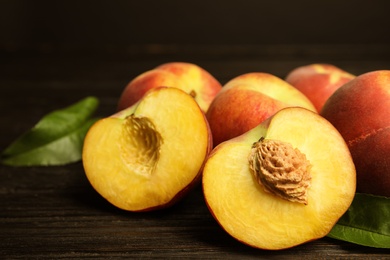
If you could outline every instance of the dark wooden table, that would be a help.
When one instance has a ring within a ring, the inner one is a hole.
[[[65,258],[187,258],[277,258],[313,258],[318,259],[351,258],[390,258],[389,250],[370,248],[336,240],[325,238],[286,250],[278,251],[265,251],[252,248],[238,242],[223,231],[209,213],[199,186],[178,204],[169,209],[148,213],[130,213],[117,209],[99,196],[91,187],[85,176],[81,161],[61,167],[18,167],[0,166],[0,259],[27,258],[31,259],[42,258],[58,259]],[[89,95],[97,96],[101,102],[97,112],[97,116],[108,116],[114,112],[120,94],[125,85],[135,76],[162,63],[172,61],[186,61],[196,63],[207,70],[223,83],[232,78],[246,72],[261,71],[283,77],[293,68],[315,62],[331,63],[356,74],[378,69],[390,69],[390,46],[383,45],[367,46],[363,45],[305,46],[154,46],[133,46],[114,49],[109,48],[86,50],[57,46],[41,46],[27,50],[16,51],[10,50],[1,53],[0,66],[0,150],[4,149],[14,139],[29,129],[44,115],[52,110],[65,107]]]

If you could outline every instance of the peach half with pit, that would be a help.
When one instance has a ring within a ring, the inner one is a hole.
[[[321,111],[321,115],[333,124],[345,139],[351,152],[357,171],[357,192],[366,193],[390,197],[390,70],[376,70],[359,75],[354,79],[344,85],[335,92],[328,100]]]
[[[310,99],[318,112],[320,112],[324,104],[329,97],[340,87],[354,78],[354,75],[332,64],[320,63],[315,63],[298,67],[289,72],[285,79],[289,83],[295,87]]]
[[[118,104],[118,111],[122,110],[134,104],[150,89],[163,86],[166,87],[175,87],[181,89],[192,96],[197,102],[203,111],[206,112],[215,95],[221,90],[222,86],[220,82],[210,73],[200,66],[193,63],[185,62],[168,62],[160,65],[137,76],[128,83],[121,94]]]
[[[85,138],[82,156],[85,173],[92,187],[104,198],[112,204],[119,208],[130,211],[149,211],[164,208],[172,205],[189,192],[195,185],[200,183],[202,168],[212,146],[211,132],[204,114],[194,99],[188,94],[177,88],[160,87],[153,89],[146,93],[141,100],[131,107],[111,116],[97,121],[90,129]]]
[[[253,72],[240,75],[232,79],[224,85],[222,89],[213,100],[206,114],[213,136],[214,146],[222,142],[242,134],[256,126],[281,109],[286,107],[297,106],[306,108],[315,112],[316,110],[310,100],[302,93],[285,81],[269,73],[257,72]]]
[[[238,241],[256,248],[271,250],[277,250],[289,248],[326,236],[338,220],[347,210],[351,204],[355,194],[356,182],[356,171],[351,155],[344,140],[338,131],[326,120],[317,113],[298,107],[289,107],[281,110],[259,125],[242,135],[222,143],[214,148],[205,164],[202,181],[205,200],[212,215],[224,230]]]

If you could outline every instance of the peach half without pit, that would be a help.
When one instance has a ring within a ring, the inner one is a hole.
[[[356,184],[356,171],[348,147],[340,134],[329,122],[315,112],[299,107],[291,107],[282,109],[262,123],[244,134],[220,144],[213,149],[204,167],[202,183],[205,200],[212,215],[225,231],[240,242],[256,248],[271,250],[277,250],[289,248],[326,236],[338,220],[347,210],[351,204],[355,194]]]
[[[204,114],[194,99],[188,94],[178,88],[159,87],[151,90],[135,105],[109,117],[100,120],[91,127],[85,138],[82,156],[84,169],[89,182],[98,193],[112,204],[119,208],[130,211],[149,211],[167,207],[172,205],[190,191],[195,184],[200,183],[202,168],[212,146],[211,132]]]

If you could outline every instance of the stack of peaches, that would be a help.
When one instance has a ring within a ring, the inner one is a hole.
[[[97,192],[112,204],[122,209],[135,212],[157,210],[173,205],[201,182],[206,205],[215,219],[225,231],[238,240],[253,247],[272,250],[288,248],[326,236],[338,220],[349,209],[356,191],[390,197],[390,71],[372,71],[356,76],[330,64],[312,64],[296,68],[283,79],[268,73],[253,72],[237,76],[223,85],[206,70],[192,63],[174,62],[163,64],[132,79],[125,88],[118,102],[118,113],[100,120],[91,127],[85,139],[83,151],[83,164],[88,180]]]

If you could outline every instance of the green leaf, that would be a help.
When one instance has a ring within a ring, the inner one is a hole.
[[[98,119],[96,118],[91,118],[92,114],[96,111],[99,102],[97,98],[93,97],[88,97],[66,108],[54,111],[46,115],[29,131],[24,134],[16,140],[8,147],[3,151],[1,163],[13,166],[39,166],[62,165],[80,160],[83,142],[86,134],[91,125]]]
[[[390,198],[359,193],[356,193],[355,197],[350,207],[344,215],[339,220],[328,235],[328,237],[370,247],[381,248],[390,248]]]

